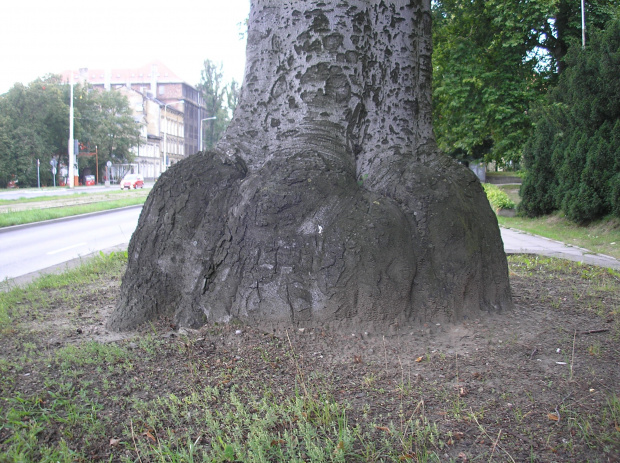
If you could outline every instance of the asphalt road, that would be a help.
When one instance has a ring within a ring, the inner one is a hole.
[[[0,281],[35,274],[44,269],[53,268],[60,264],[80,258],[102,250],[118,247],[126,249],[137,223],[142,206],[137,206],[90,214],[70,218],[53,220],[29,225],[10,227],[0,229]]]
[[[121,209],[28,225],[0,229],[0,282],[12,280],[16,284],[29,281],[41,273],[65,269],[68,263],[78,264],[81,258],[102,250],[116,249],[126,249],[132,234],[136,227],[141,210],[140,206]],[[502,228],[501,232],[506,254],[527,253],[563,258],[616,269],[620,269],[620,261],[610,257],[596,254],[584,249],[516,230]]]

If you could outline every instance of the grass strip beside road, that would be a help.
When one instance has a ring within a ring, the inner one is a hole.
[[[110,200],[80,205],[40,209],[36,209],[14,212],[9,212],[0,214],[0,227],[5,227],[31,223],[60,218],[114,209],[130,206],[144,204],[147,196],[140,196],[136,197],[132,197],[115,200]]]
[[[73,198],[83,198],[91,196],[98,197],[104,196],[107,197],[122,195],[126,195],[129,193],[139,193],[144,190],[127,191],[125,190],[111,190],[104,193],[93,193],[90,191],[85,189],[81,191],[78,191],[72,195],[63,194],[44,196],[23,197],[18,199],[0,199],[0,206],[9,206],[17,204],[37,202],[46,202],[61,201]],[[0,191],[5,192],[10,191],[5,189]],[[31,192],[31,190],[19,190],[22,191]],[[44,191],[49,191],[49,189],[44,189]]]

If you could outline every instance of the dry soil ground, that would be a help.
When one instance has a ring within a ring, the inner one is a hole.
[[[106,332],[103,324],[116,302],[122,265],[112,272],[107,270],[84,285],[45,289],[7,308],[16,321],[3,325],[0,340],[0,461],[262,461],[468,461],[603,462],[620,461],[620,274],[567,261],[515,255],[509,260],[515,311],[508,313],[476,316],[451,325],[414,326],[393,334],[291,329],[270,334],[248,326],[208,326],[198,331],[176,330],[164,320],[135,332],[120,335]]]

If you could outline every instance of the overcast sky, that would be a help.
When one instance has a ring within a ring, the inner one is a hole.
[[[189,84],[197,85],[205,58],[223,64],[227,80],[234,78],[240,82],[243,77],[245,54],[245,42],[239,39],[240,28],[238,24],[244,22],[249,12],[249,0],[150,0],[109,0],[105,2],[93,2],[86,0],[8,0],[0,2],[0,15],[2,22],[0,29],[0,94],[5,93],[17,82],[28,83],[49,73],[59,73],[66,69],[95,68],[139,67],[157,58]]]

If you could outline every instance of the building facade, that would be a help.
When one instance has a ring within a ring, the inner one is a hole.
[[[140,139],[137,147],[133,148],[134,163],[126,166],[114,166],[112,180],[118,180],[116,176],[121,177],[127,172],[138,173],[148,180],[155,180],[164,170],[163,131],[161,119],[161,102],[138,91],[127,87],[118,89],[128,100],[136,121],[140,128]]]
[[[130,100],[136,119],[142,126],[140,153],[136,152],[136,158],[148,174],[141,173],[147,178],[156,178],[169,166],[186,156],[198,152],[200,145],[200,121],[206,117],[205,103],[199,91],[194,87],[184,82],[162,63],[155,61],[139,68],[129,69],[112,69],[106,70],[81,68],[76,79],[82,84],[89,83],[95,88],[123,90]],[[160,161],[159,171],[155,166],[153,159],[158,153]],[[72,71],[66,71],[62,74],[64,80],[69,81]],[[154,127],[155,120],[158,127]],[[156,108],[158,112],[155,117]]]

